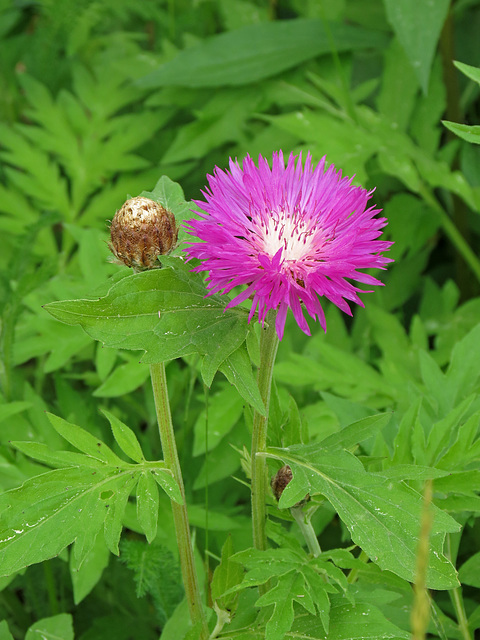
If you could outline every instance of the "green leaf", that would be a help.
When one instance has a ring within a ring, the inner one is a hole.
[[[55,430],[68,442],[87,455],[93,458],[110,465],[122,465],[126,464],[104,443],[100,441],[84,429],[65,420],[59,417],[47,412],[47,416]]]
[[[24,442],[12,441],[12,446],[26,455],[47,465],[50,467],[61,468],[72,466],[90,466],[94,468],[101,467],[103,463],[99,460],[76,452],[64,451],[53,451],[46,445],[42,443],[32,442]]]
[[[131,459],[138,463],[142,463],[145,459],[141,448],[135,433],[126,425],[111,413],[106,410],[102,410],[103,414],[106,416],[110,423],[114,437],[121,449]]]
[[[248,316],[246,310],[238,308],[225,310],[228,299],[219,295],[205,297],[207,292],[201,276],[191,273],[179,259],[170,258],[178,268],[167,267],[127,276],[112,286],[106,296],[97,300],[75,300],[50,303],[44,307],[59,320],[68,324],[80,324],[89,335],[111,347],[145,351],[143,362],[156,363],[196,353],[206,356],[216,368],[246,340]]]
[[[423,92],[427,94],[430,72],[435,52],[442,28],[448,12],[450,4],[449,0],[437,0],[433,2],[418,2],[414,0],[384,0],[388,20],[392,26],[411,63]]]
[[[328,634],[328,640],[386,640],[409,640],[410,634],[390,622],[379,609],[371,605],[359,603],[353,606],[332,598],[332,605],[330,615],[330,630]],[[318,623],[318,617],[307,614],[297,616],[290,634],[286,634],[286,638],[299,639],[308,638],[312,640],[325,640],[325,634]]]
[[[139,86],[154,87],[170,85],[193,87],[213,87],[249,84],[270,77],[317,56],[331,51],[331,38],[334,39],[336,51],[342,51],[385,46],[385,38],[377,32],[338,23],[331,23],[328,35],[321,21],[314,20],[296,19],[260,23],[214,36],[194,47],[189,48],[181,52],[173,59],[139,81]]]
[[[460,567],[459,572],[459,577],[462,583],[478,588],[480,588],[480,552],[478,552],[473,555]]]
[[[118,468],[108,467],[94,469],[84,467],[54,470],[27,480],[21,487],[7,492],[0,496],[0,510],[2,514],[0,528],[0,575],[9,575],[30,565],[54,557],[75,540],[84,530],[87,537],[98,525],[98,515],[114,497],[118,487],[131,477],[131,469],[118,472]],[[83,550],[88,552],[87,541],[84,536]],[[95,522],[91,523],[92,515]]]
[[[24,411],[32,406],[30,402],[16,401],[15,402],[5,403],[6,404],[0,403],[0,422],[4,421],[12,416]]]
[[[212,600],[217,603],[217,606],[222,609],[231,611],[235,604],[237,597],[236,593],[225,596],[223,594],[237,585],[243,580],[244,572],[239,563],[231,560],[231,556],[234,554],[232,537],[230,533],[222,548],[221,561],[214,572],[211,584],[211,590]]]
[[[27,631],[25,636],[25,640],[38,640],[38,638],[42,638],[42,640],[74,640],[73,620],[71,614],[60,614],[49,618],[45,618],[33,624]]]
[[[139,598],[149,594],[153,597],[156,612],[159,616],[162,628],[173,613],[176,607],[182,599],[184,594],[181,573],[178,561],[169,549],[156,543],[148,544],[141,540],[124,540],[121,549],[122,553],[121,559],[133,573],[136,585],[136,594]]]
[[[142,472],[139,479],[136,496],[137,502],[137,516],[139,523],[143,530],[149,543],[155,539],[157,531],[159,499],[158,488],[152,474],[146,472]]]
[[[479,85],[480,85],[480,68],[469,65],[458,61],[454,61],[454,65],[464,74],[469,78]]]
[[[468,125],[451,122],[442,120],[443,125],[464,140],[470,143],[476,144],[480,144],[480,125]]]
[[[315,614],[315,608],[313,602],[302,575],[293,571],[291,571],[280,579],[274,587],[273,587],[257,601],[256,606],[263,606],[274,605],[274,611],[266,626],[265,640],[283,640],[287,631],[291,628],[294,618],[294,614],[293,603],[296,602],[304,607],[310,613]]]
[[[243,411],[243,401],[236,390],[227,385],[217,393],[208,397],[208,409],[202,410],[197,419],[194,428],[193,456],[204,455],[207,450],[211,451],[217,446],[224,436],[226,436],[238,421],[242,415]],[[208,449],[206,441],[206,429],[208,429]]]
[[[183,504],[183,499],[178,485],[168,469],[164,468],[159,468],[157,463],[152,471],[152,477],[165,492],[169,498],[179,504]]]
[[[119,543],[123,526],[123,521],[129,497],[138,481],[138,475],[128,475],[123,478],[123,482],[116,484],[114,490],[114,496],[108,502],[104,523],[104,534],[105,542],[109,550],[115,555],[119,556]]]
[[[96,535],[93,546],[79,567],[76,563],[72,552],[70,556],[70,572],[72,580],[74,599],[75,604],[78,605],[92,590],[100,580],[104,570],[108,564],[110,553],[106,545],[103,535]]]
[[[256,410],[265,416],[265,408],[261,398],[257,383],[252,371],[250,360],[245,346],[243,345],[228,356],[222,364],[220,368],[230,383],[234,385],[242,397]]]
[[[150,373],[148,365],[140,363],[138,361],[133,361],[121,364],[115,368],[97,389],[93,393],[94,397],[109,398],[113,398],[126,395],[134,391],[143,384],[149,377]]]
[[[267,455],[290,465],[294,478],[288,486],[294,494],[319,493],[328,499],[349,530],[353,541],[357,544],[383,569],[387,569],[410,581],[415,581],[416,557],[422,507],[422,497],[407,486],[393,481],[378,474],[367,473],[356,457],[345,451],[335,451],[324,449],[316,445],[298,445],[283,450],[270,448]],[[443,544],[446,532],[459,531],[459,525],[448,515],[436,508],[434,515],[434,523],[430,541],[431,545],[427,575],[428,588],[448,589],[458,585],[455,570],[449,560],[443,556]],[[281,506],[291,506],[293,498]]]
[[[338,592],[326,576],[342,583],[342,588],[346,591],[347,583],[346,578],[342,571],[329,562],[324,562],[317,559],[313,560],[302,551],[291,549],[279,548],[265,551],[251,549],[235,554],[233,561],[243,563],[248,570],[242,583],[230,588],[230,592],[235,593],[246,587],[263,584],[272,579],[276,579],[274,586],[256,602],[256,606],[275,606],[272,615],[267,623],[265,637],[269,640],[281,640],[289,630],[294,620],[294,602],[299,603],[312,614],[318,613],[324,629],[328,632],[330,607],[329,594]]]
[[[339,447],[348,449],[354,446],[382,430],[392,417],[392,413],[386,413],[369,416],[345,427],[336,433],[332,434],[322,441],[322,446],[329,448]]]
[[[0,622],[0,640],[14,640],[14,639],[9,630],[8,624],[5,619]]]

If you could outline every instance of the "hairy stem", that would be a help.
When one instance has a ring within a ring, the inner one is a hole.
[[[275,328],[275,312],[270,312],[267,317],[267,322],[262,332],[260,344],[260,364],[257,375],[257,381],[261,397],[266,411],[265,416],[255,411],[253,421],[251,460],[252,467],[251,474],[253,542],[256,549],[262,550],[266,549],[267,544],[265,524],[266,516],[267,463],[264,455],[257,455],[265,452],[267,443],[267,427],[273,368],[278,346],[278,339]]]
[[[160,436],[165,464],[171,471],[179,487],[183,500],[183,505],[171,501],[183,580],[191,618],[192,624],[200,629],[199,640],[207,640],[209,633],[201,600],[192,547],[183,480],[176,445],[167,390],[167,384],[164,363],[150,365],[150,370]]]

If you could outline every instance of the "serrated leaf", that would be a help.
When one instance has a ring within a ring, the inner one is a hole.
[[[137,597],[144,597],[148,592],[152,596],[155,603],[156,612],[159,616],[162,628],[174,612],[175,608],[183,598],[184,593],[180,568],[178,561],[169,549],[157,543],[149,544],[141,540],[126,540],[122,543],[121,552],[121,559],[134,574]]]
[[[106,410],[102,410],[103,414],[106,416],[110,423],[115,440],[126,455],[137,463],[142,463],[144,460],[144,456],[141,447],[135,434],[132,430],[115,416]]]
[[[325,578],[326,574],[342,584],[342,588],[346,591],[347,581],[345,575],[331,563],[327,563],[318,559],[313,560],[302,551],[278,548],[265,551],[251,549],[235,554],[232,559],[245,565],[248,570],[243,582],[229,589],[232,594],[248,586],[263,584],[272,579],[276,579],[274,586],[256,602],[256,606],[264,606],[275,605],[273,613],[266,626],[266,640],[283,640],[292,625],[294,618],[294,602],[297,602],[314,615],[318,612],[324,629],[328,632],[330,603],[328,594],[338,592]]]
[[[415,581],[416,556],[423,498],[407,486],[376,474],[367,473],[358,459],[348,452],[327,450],[317,445],[300,445],[284,449],[268,449],[268,455],[289,464],[294,476],[288,487],[292,486],[292,491],[314,494],[319,493],[328,499],[350,531],[352,539],[383,569],[387,569],[408,580]],[[430,540],[430,550],[427,582],[428,588],[443,589],[453,588],[458,584],[455,569],[443,554],[443,544],[446,532],[459,531],[459,526],[449,515],[435,508],[433,527]]]
[[[71,444],[84,453],[93,458],[110,465],[124,465],[125,463],[104,443],[96,438],[86,430],[59,417],[47,412],[47,416],[52,425],[61,436]]]
[[[155,87],[169,85],[196,87],[212,87],[249,84],[271,76],[293,67],[322,53],[330,53],[331,47],[330,38],[334,38],[337,51],[383,46],[386,40],[377,32],[337,23],[330,24],[328,35],[321,21],[304,19],[267,22],[249,26],[212,37],[198,45],[182,51],[172,60],[139,81],[140,86]]]
[[[332,598],[332,605],[330,613],[330,629],[327,640],[386,640],[409,640],[411,634],[404,631],[385,618],[382,612],[374,606],[361,603],[358,603],[354,606],[341,602],[337,599]],[[297,616],[291,630],[285,638],[312,640],[325,640],[325,634],[318,623],[318,617],[307,614]]]
[[[291,571],[280,579],[267,593],[260,597],[256,604],[258,606],[263,606],[274,605],[274,610],[271,617],[266,624],[265,635],[265,640],[282,640],[290,629],[294,619],[293,603],[296,602],[304,607],[310,613],[315,614],[315,608],[309,592],[306,586],[302,575],[293,571]]]
[[[159,496],[157,484],[150,473],[144,471],[141,474],[137,486],[136,494],[137,506],[137,517],[140,525],[146,536],[148,542],[150,543],[155,539],[157,531],[158,519]]]
[[[95,469],[84,467],[53,470],[28,480],[19,488],[7,492],[0,496],[1,527],[0,534],[0,575],[9,575],[30,565],[54,557],[75,540],[81,530],[89,528],[90,513],[87,509],[104,509],[110,494],[114,495],[117,486],[121,485],[125,476],[131,477],[131,469],[119,472],[117,468],[109,467]],[[92,506],[93,495],[96,501]]]
[[[68,324],[80,324],[89,335],[109,346],[144,351],[143,363],[156,363],[196,353],[208,357],[217,367],[244,342],[247,333],[248,313],[240,308],[225,310],[227,300],[221,295],[209,296],[201,277],[188,271],[179,259],[170,258],[178,268],[167,267],[127,276],[112,286],[106,296],[97,300],[75,300],[50,303],[44,307],[59,320]]]

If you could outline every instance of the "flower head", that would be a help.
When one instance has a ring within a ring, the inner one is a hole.
[[[117,259],[124,264],[137,270],[151,269],[159,265],[157,258],[171,250],[177,240],[178,233],[174,215],[157,202],[144,197],[139,196],[127,200],[113,218],[110,229],[111,240],[109,247]]]
[[[300,328],[310,336],[310,331],[302,310],[302,303],[308,314],[326,330],[325,316],[319,298],[324,296],[346,313],[352,315],[347,300],[363,306],[358,294],[360,290],[345,278],[370,285],[382,285],[379,280],[358,270],[370,268],[383,268],[391,260],[381,255],[393,243],[377,240],[388,220],[376,216],[381,210],[366,206],[373,192],[352,185],[352,179],[344,176],[332,165],[325,171],[325,157],[314,169],[309,152],[303,167],[301,153],[298,158],[291,154],[286,165],[281,151],[274,154],[271,169],[265,157],[259,156],[258,167],[248,155],[241,166],[231,159],[228,172],[215,167],[214,175],[208,176],[209,187],[203,192],[206,201],[194,201],[202,209],[199,220],[189,220],[188,231],[203,242],[191,243],[186,250],[190,256],[203,261],[194,271],[208,271],[207,285],[211,293],[227,293],[239,285],[246,285],[245,289],[227,304],[227,309],[251,297],[252,301],[249,320],[258,312],[259,321],[263,322],[269,310],[276,309],[276,328],[279,339],[283,337],[286,315],[290,307]]]

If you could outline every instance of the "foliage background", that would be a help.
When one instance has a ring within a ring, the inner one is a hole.
[[[305,441],[317,442],[353,422],[382,411],[395,411],[386,427],[357,450],[367,469],[375,471],[413,463],[450,472],[435,484],[435,501],[465,526],[462,535],[451,535],[449,554],[460,573],[471,633],[480,626],[478,532],[480,448],[478,444],[480,317],[478,254],[480,227],[480,147],[462,140],[442,126],[441,119],[473,125],[479,122],[478,85],[456,69],[453,60],[479,67],[480,4],[476,0],[436,1],[431,9],[421,3],[371,0],[254,2],[245,0],[132,3],[128,0],[44,0],[0,1],[0,202],[2,242],[0,274],[2,389],[0,409],[0,485],[7,491],[46,469],[10,445],[10,441],[39,441],[56,450],[65,445],[44,414],[45,409],[83,427],[113,447],[112,434],[101,410],[110,410],[134,430],[148,459],[161,458],[147,364],[139,364],[139,352],[103,348],[76,326],[62,325],[41,308],[46,302],[105,293],[107,278],[125,269],[108,262],[108,221],[128,196],[152,189],[162,174],[181,183],[187,200],[198,198],[207,174],[233,157],[310,149],[316,161],[324,155],[365,187],[376,188],[374,198],[388,217],[394,264],[384,276],[385,289],[365,296],[366,309],[356,309],[352,320],[327,305],[327,335],[314,325],[309,339],[291,321],[279,350],[271,423],[273,445],[285,444],[295,431]],[[5,619],[14,638],[28,637],[41,619],[52,618],[63,636],[92,640],[114,634],[117,638],[177,638],[182,596],[168,501],[160,497],[161,523],[154,543],[147,547],[131,503],[118,560],[99,543],[82,571],[76,571],[68,552],[1,580],[0,617]],[[215,567],[228,531],[237,551],[250,545],[249,499],[242,451],[249,441],[249,408],[220,373],[209,390],[202,382],[197,358],[190,356],[168,364],[170,392],[202,577]],[[375,602],[387,618],[408,632],[411,592],[393,577],[390,582],[377,581]],[[329,506],[323,506],[314,519],[323,549],[349,545],[350,535]],[[456,608],[445,591],[434,596],[446,637],[459,638]],[[357,587],[369,595],[368,578]],[[412,477],[411,485],[421,490],[420,477]]]

